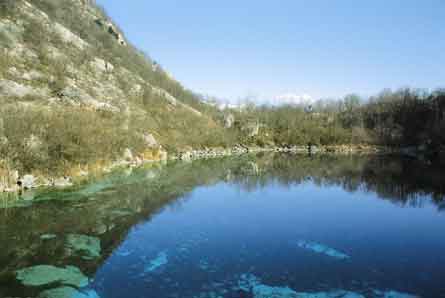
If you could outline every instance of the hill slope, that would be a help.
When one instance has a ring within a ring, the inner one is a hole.
[[[12,166],[22,172],[37,170],[42,171],[62,171],[74,165],[82,165],[103,160],[112,160],[121,156],[127,147],[135,154],[144,152],[160,145],[170,151],[186,147],[213,146],[222,145],[219,136],[224,129],[210,117],[217,111],[201,101],[198,96],[183,87],[154,61],[127,42],[121,31],[92,0],[1,0],[0,39],[1,52],[0,61],[0,149],[3,164]]]

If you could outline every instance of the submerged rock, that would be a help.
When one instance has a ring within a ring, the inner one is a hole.
[[[287,287],[273,287],[261,284],[253,287],[252,291],[253,291],[254,298],[296,298],[300,297],[295,291]]]
[[[292,289],[287,286],[272,286],[263,284],[259,278],[252,274],[242,274],[238,281],[238,285],[237,289],[247,292],[251,292],[254,298],[366,298],[362,294],[354,292],[343,290],[334,290],[322,292],[298,292]],[[415,298],[413,297],[406,297],[409,298]]]
[[[54,283],[60,283],[64,285],[71,285],[77,287],[83,287],[87,286],[88,282],[88,278],[76,267],[72,266],[67,266],[64,268],[57,267],[50,265],[39,265],[37,266],[29,267],[16,271],[16,277],[23,285],[28,286],[39,286],[46,285]]]
[[[72,252],[76,255],[80,256],[84,259],[89,260],[100,257],[101,253],[101,246],[99,238],[85,235],[72,234],[67,235],[65,247],[67,251]]]
[[[49,240],[53,239],[57,237],[57,235],[53,234],[42,234],[40,237],[40,239],[45,240]]]
[[[351,257],[350,256],[342,252],[332,248],[316,242],[301,240],[300,239],[297,243],[298,247],[312,251],[316,253],[323,254],[327,256],[328,256],[339,259],[348,259]]]
[[[96,291],[92,290],[79,291],[71,287],[61,287],[57,288],[44,291],[43,292],[39,294],[37,298],[99,298],[99,296]]]
[[[361,294],[357,293],[343,290],[332,290],[334,291],[324,292],[311,292],[307,293],[303,292],[297,293],[296,298],[364,298],[366,297]]]
[[[166,252],[162,251],[163,252],[158,253],[157,257],[151,260],[150,260],[149,264],[145,267],[144,271],[145,273],[154,271],[159,268],[168,263],[168,258]]]
[[[418,296],[406,293],[404,293],[392,290],[387,291],[375,290],[374,289],[374,294],[379,298],[421,298]]]

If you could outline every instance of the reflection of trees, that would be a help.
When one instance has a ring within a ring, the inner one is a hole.
[[[427,201],[424,196],[431,196],[440,210],[445,210],[445,177],[441,168],[415,161],[395,157],[373,156],[365,157],[361,156],[260,154],[209,160],[201,160],[190,163],[173,163],[163,168],[137,169],[127,172],[116,173],[75,190],[56,193],[41,193],[36,199],[55,197],[52,201],[44,200],[29,207],[1,209],[0,224],[0,242],[2,246],[0,253],[0,296],[4,296],[1,283],[2,273],[8,272],[37,263],[47,263],[59,265],[78,264],[85,273],[92,275],[106,258],[125,238],[130,228],[153,217],[164,208],[180,209],[190,193],[198,186],[212,185],[223,181],[234,184],[246,191],[260,190],[272,184],[277,184],[289,187],[310,182],[322,186],[339,186],[350,192],[360,191],[375,192],[380,197],[401,205],[420,206]],[[103,250],[103,257],[95,262],[86,263],[64,253],[64,237],[66,233],[86,234],[100,238]],[[41,240],[40,235],[53,233],[58,235],[57,239],[47,242]],[[103,184],[108,186],[102,189],[94,186]],[[84,191],[87,189],[100,189],[95,192]]]
[[[233,181],[245,190],[254,190],[259,187],[264,187],[271,183],[276,182],[284,186],[298,185],[310,181],[317,185],[324,186],[339,186],[350,192],[359,191],[376,192],[381,198],[387,199],[402,205],[421,206],[425,201],[425,196],[431,196],[434,202],[443,204],[445,193],[445,178],[441,173],[443,169],[414,160],[391,156],[370,156],[366,157],[354,155],[347,156],[335,155],[317,155],[313,156],[297,155],[287,155],[266,155],[255,159],[259,169],[256,175],[251,174],[240,166],[239,170],[232,170]]]

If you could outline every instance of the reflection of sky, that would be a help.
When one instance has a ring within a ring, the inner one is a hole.
[[[173,208],[167,207],[150,221],[133,227],[127,238],[97,273],[95,285],[101,291],[107,293],[106,297],[124,297],[125,291],[136,293],[149,292],[158,297],[172,297],[177,291],[185,297],[200,290],[203,284],[229,279],[245,272],[253,273],[270,284],[287,285],[299,290],[319,290],[323,288],[341,288],[360,290],[372,288],[398,289],[413,293],[444,290],[439,282],[445,274],[445,240],[442,236],[445,218],[432,204],[425,204],[422,208],[402,207],[378,198],[372,193],[346,192],[340,187],[320,187],[310,183],[284,187],[277,184],[246,192],[234,185],[222,183],[213,186],[196,188],[187,200]],[[348,254],[350,259],[340,260],[297,247],[298,240],[314,241]],[[155,262],[160,253],[165,253],[166,260],[147,275],[143,268]]]

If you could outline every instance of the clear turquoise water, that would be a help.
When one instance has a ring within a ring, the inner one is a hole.
[[[62,286],[54,284],[31,288],[12,281],[14,270],[43,264],[76,266],[90,278],[89,286],[77,290],[87,297],[116,298],[175,297],[316,297],[445,297],[445,213],[441,212],[442,178],[434,176],[442,171],[397,158],[261,156],[241,159],[202,161],[189,164],[176,164],[160,169],[141,169],[113,180],[112,186],[93,194],[78,198],[80,190],[64,193],[63,197],[72,195],[76,200],[44,200],[27,207],[5,209],[2,224],[1,243],[7,243],[0,262],[4,267],[0,285],[0,295],[17,297],[36,296],[48,289]],[[66,240],[70,232],[100,239],[102,257],[85,259],[86,250],[67,250]],[[44,234],[55,234],[55,238],[39,239]],[[32,222],[18,223],[21,218]],[[428,179],[415,176],[432,175]]]

